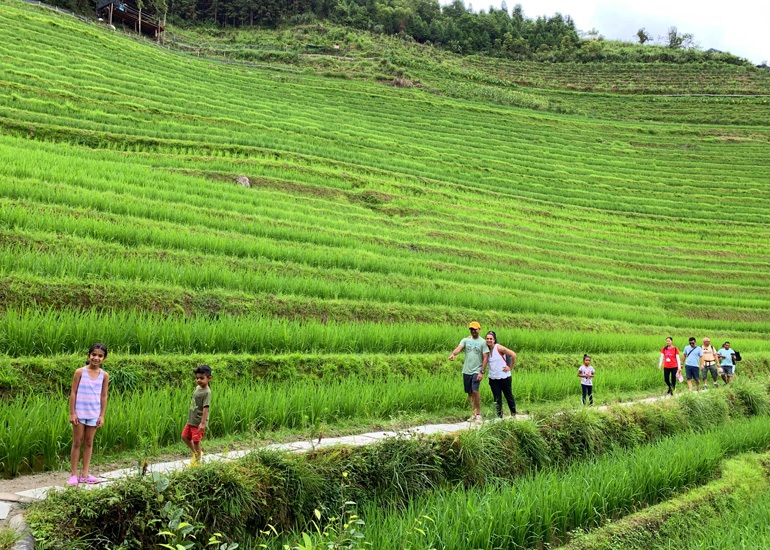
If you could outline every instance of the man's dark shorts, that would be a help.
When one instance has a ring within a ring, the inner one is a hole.
[[[470,394],[475,391],[478,392],[480,387],[480,382],[478,379],[478,374],[463,374],[465,393]]]
[[[686,365],[686,380],[694,380],[698,381],[700,377],[700,366],[694,366]]]

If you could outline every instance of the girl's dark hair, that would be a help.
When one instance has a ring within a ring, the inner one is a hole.
[[[212,370],[210,366],[206,365],[200,365],[195,369],[194,374],[202,374],[207,376],[210,377],[212,376]]]
[[[100,350],[103,351],[105,359],[107,357],[108,353],[107,346],[103,343],[94,343],[89,349],[88,354],[89,358],[91,354],[92,353],[96,350]],[[89,363],[89,359],[86,360],[86,365],[90,364]]]
[[[591,358],[591,356],[587,354],[584,354],[583,359],[587,358]]]
[[[492,335],[494,339],[495,343],[497,343],[497,339],[496,334],[494,331],[488,331],[486,334],[486,336]]]
[[[669,336],[666,338],[672,340],[673,343],[673,337]]]

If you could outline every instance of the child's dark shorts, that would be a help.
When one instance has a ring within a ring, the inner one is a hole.
[[[189,424],[186,424],[182,432],[182,437],[189,439],[194,442],[200,442],[203,438],[204,433],[197,427],[193,426]]]

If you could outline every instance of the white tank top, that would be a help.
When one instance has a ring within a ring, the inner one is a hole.
[[[511,377],[510,371],[506,372],[502,370],[507,365],[505,360],[498,350],[498,345],[495,344],[489,356],[488,364],[489,370],[489,379],[502,379]]]

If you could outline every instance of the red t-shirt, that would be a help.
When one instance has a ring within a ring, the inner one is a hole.
[[[672,346],[669,348],[664,347],[661,349],[661,353],[664,357],[663,366],[665,368],[677,368],[677,357],[681,354],[677,347]]]

